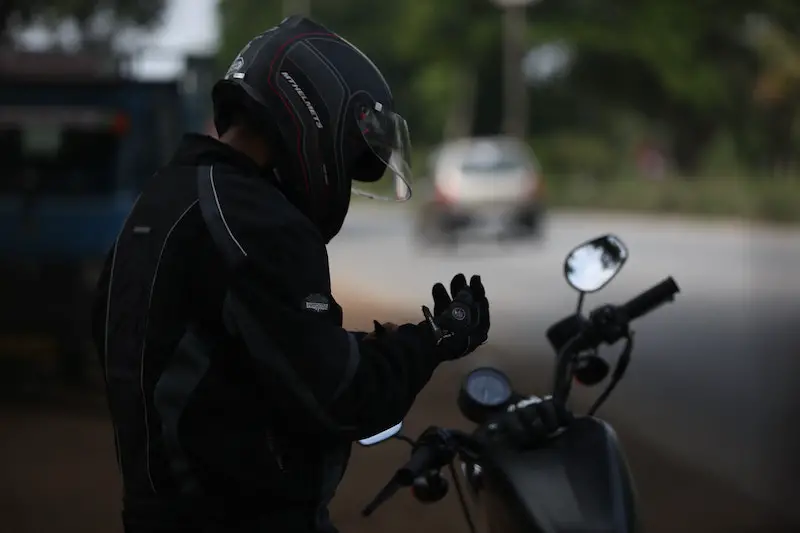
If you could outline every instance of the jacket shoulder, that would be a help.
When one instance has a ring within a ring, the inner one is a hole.
[[[222,164],[197,168],[197,177],[199,202],[205,220],[218,246],[222,246],[230,261],[239,262],[252,255],[260,255],[268,248],[273,247],[277,254],[284,245],[301,246],[305,248],[325,248],[324,241],[313,223],[294,206],[274,185],[264,178],[239,173],[233,168]]]

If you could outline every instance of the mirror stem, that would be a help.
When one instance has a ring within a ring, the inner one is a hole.
[[[576,310],[576,314],[580,315],[582,310],[583,305],[585,296],[585,292],[580,292],[578,297],[578,301]]]
[[[393,438],[407,443],[413,447],[416,444],[414,440],[404,435],[400,434],[399,434],[392,437]]]

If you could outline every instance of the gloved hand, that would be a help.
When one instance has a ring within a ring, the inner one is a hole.
[[[432,314],[427,306],[422,307],[428,326],[432,331],[437,353],[442,360],[451,360],[463,357],[471,353],[479,346],[487,341],[490,325],[489,306],[481,280],[479,275],[473,275],[468,286],[464,274],[457,274],[451,281],[449,294],[442,283],[436,283],[432,289],[434,304],[434,313]]]
[[[573,421],[573,415],[563,407],[557,406],[549,395],[543,399],[536,396],[530,396],[508,407],[506,412],[495,417],[491,421],[486,427],[491,438],[499,438],[504,442],[520,448],[527,448],[539,445],[558,434],[559,430],[568,426]]]

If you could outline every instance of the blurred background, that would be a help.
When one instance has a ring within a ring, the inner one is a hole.
[[[603,233],[616,233],[628,246],[631,257],[618,279],[586,305],[624,301],[670,274],[683,289],[676,302],[637,323],[637,348],[626,378],[602,412],[616,425],[631,461],[650,532],[800,532],[800,441],[795,380],[800,373],[800,226],[800,4],[794,0],[621,0],[610,4],[577,0],[291,0],[264,2],[253,0],[1,0],[0,5],[0,419],[0,529],[14,533],[119,531],[119,482],[99,375],[88,337],[88,312],[98,269],[141,185],[170,155],[183,131],[213,134],[209,90],[249,39],[291,14],[308,14],[363,49],[385,74],[411,130],[415,176],[411,201],[400,204],[355,200],[345,227],[329,248],[333,279],[350,328],[369,327],[372,319],[416,321],[433,283],[459,272],[481,273],[493,306],[491,342],[468,360],[440,369],[406,421],[411,434],[430,424],[466,427],[454,407],[459,380],[468,369],[490,364],[508,371],[520,392],[546,394],[553,356],[544,338],[544,329],[573,310],[575,295],[562,280],[564,256],[577,244]],[[403,494],[367,521],[357,513],[394,471],[406,452],[398,443],[357,450],[333,509],[344,531],[465,531],[453,501],[424,508]],[[586,407],[594,392],[580,391],[574,405]]]

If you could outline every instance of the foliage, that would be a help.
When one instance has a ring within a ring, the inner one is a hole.
[[[718,177],[699,180],[685,180],[669,179],[654,181],[630,177],[618,177],[612,180],[601,182],[586,176],[554,176],[547,178],[547,203],[553,207],[599,210],[660,213],[665,214],[689,214],[708,217],[730,217],[774,223],[800,223],[800,217],[800,182],[795,178],[781,178],[769,180],[748,178]]]
[[[677,175],[710,176],[736,171],[739,176],[762,176],[759,182],[800,170],[800,45],[800,3],[795,0],[671,0],[621,0],[612,3],[587,0],[542,0],[527,8],[528,46],[562,41],[570,47],[572,60],[567,74],[530,87],[529,127],[532,143],[545,168],[555,174],[588,175],[601,180],[632,172],[636,148],[644,142],[661,148]],[[340,33],[368,53],[383,70],[412,129],[412,141],[426,147],[441,141],[444,124],[456,114],[473,108],[472,134],[490,134],[498,131],[502,109],[502,13],[490,0],[441,0],[434,2],[404,0],[382,3],[379,11],[372,0],[311,1],[313,18]],[[223,23],[221,61],[225,66],[251,36],[279,22],[284,16],[279,3],[263,3],[256,0],[220,0]],[[465,95],[470,73],[477,79],[477,97],[470,103]],[[798,183],[784,179],[774,186],[785,192]],[[668,205],[680,193],[658,189]]]

